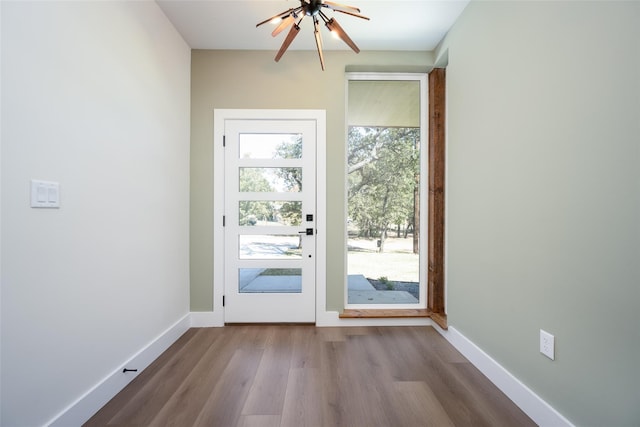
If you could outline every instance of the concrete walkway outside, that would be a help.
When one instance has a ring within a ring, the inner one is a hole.
[[[419,302],[416,298],[406,291],[381,290],[376,290],[372,284],[362,275],[348,275],[348,304],[411,304]],[[301,290],[301,277],[292,275],[284,276],[260,276],[264,269],[242,269],[240,276],[240,293],[299,293]]]
[[[362,275],[348,275],[348,304],[407,304],[418,303],[418,300],[412,295],[405,291],[381,290],[376,290],[374,286]]]

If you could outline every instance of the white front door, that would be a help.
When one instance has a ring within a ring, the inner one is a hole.
[[[262,322],[315,322],[316,212],[316,120],[297,120],[225,119],[224,124],[224,171],[225,175],[224,224],[224,322],[229,323]]]

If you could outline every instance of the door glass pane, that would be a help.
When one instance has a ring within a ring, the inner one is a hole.
[[[262,159],[300,159],[302,156],[302,134],[240,134],[239,139],[239,158]]]
[[[239,235],[239,259],[300,259],[302,256],[302,235]]]
[[[302,191],[302,167],[265,167],[261,168],[245,167],[239,168],[239,192],[298,192]]]
[[[239,201],[239,226],[270,226],[274,225],[289,226],[297,226],[301,224],[302,218],[302,201]]]
[[[239,268],[239,287],[238,291],[241,293],[301,293],[302,285],[301,276],[302,272],[302,268]]]

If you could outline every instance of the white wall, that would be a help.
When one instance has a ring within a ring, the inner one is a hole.
[[[2,222],[1,226],[2,320],[2,426],[34,426],[46,423],[188,312],[189,296],[188,258],[190,50],[154,2],[2,2]],[[61,207],[55,211],[29,208],[29,182],[33,178],[60,182]]]
[[[2,120],[0,120],[0,237],[2,234],[2,176],[1,170],[2,158]],[[1,261],[2,257],[2,245],[0,240],[0,332],[2,328],[2,265]],[[2,364],[2,340],[0,334],[0,402],[2,402],[2,372],[1,368]],[[2,45],[2,6],[0,3],[0,48]],[[0,99],[2,99],[2,81],[0,77]],[[0,403],[0,426],[2,421],[2,406]],[[0,74],[1,76],[2,64],[2,56],[0,53]],[[0,102],[0,117],[2,117],[2,102]]]
[[[448,50],[447,259],[448,324],[461,332],[571,421],[580,426],[639,426],[640,418],[640,208],[640,2],[525,1],[472,1],[457,21],[438,53],[444,56]],[[556,361],[551,361],[537,352],[540,328],[556,335]]]

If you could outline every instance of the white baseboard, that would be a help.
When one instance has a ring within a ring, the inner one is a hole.
[[[453,327],[444,330],[434,324],[435,329],[442,335],[464,356],[504,393],[538,425],[544,427],[572,427],[573,424],[492,358],[475,344]]]
[[[152,341],[131,358],[123,363],[123,365],[106,377],[76,401],[51,420],[47,425],[53,427],[80,426],[92,416],[139,374],[144,369],[159,356],[182,335],[191,327],[191,315],[187,314]],[[124,367],[138,368],[138,372],[122,372]]]
[[[334,311],[327,311],[323,312],[317,313],[316,320],[316,327],[334,327],[365,326],[430,326],[433,324],[430,318],[340,318],[338,312]]]
[[[336,327],[359,326],[429,326],[433,324],[429,318],[340,318],[338,311],[326,311],[317,313],[315,323],[317,327]],[[218,310],[211,312],[191,312],[191,327],[223,327],[225,323],[222,310]]]
[[[206,327],[224,327],[224,320],[222,310],[217,310],[212,312],[191,312],[191,327],[195,327],[199,328]]]

